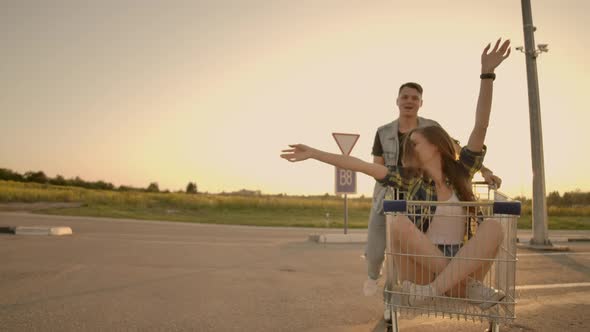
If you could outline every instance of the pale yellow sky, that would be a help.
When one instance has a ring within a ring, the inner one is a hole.
[[[200,191],[216,192],[255,188],[266,193],[310,194],[334,193],[333,168],[314,162],[289,164],[277,156],[288,143],[304,143],[335,152],[339,151],[330,133],[343,132],[361,134],[352,154],[368,161],[376,128],[398,117],[394,102],[400,83],[417,80],[425,88],[422,116],[436,119],[454,136],[465,143],[472,126],[479,79],[479,55],[484,45],[498,37],[510,38],[515,47],[523,44],[520,0],[500,0],[492,2],[464,1],[238,1],[213,1],[3,1],[0,5],[0,76],[0,166],[18,171],[43,170],[50,176],[59,175],[145,187],[153,181],[170,190],[183,189],[189,181],[196,181]],[[586,108],[586,91],[590,86],[587,34],[590,3],[582,0],[532,1],[537,43],[549,43],[550,52],[538,58],[545,156],[547,191],[590,190],[589,158],[585,151],[590,140],[590,115]],[[530,195],[532,184],[527,90],[524,54],[514,51],[509,60],[498,69],[491,125],[486,142],[490,149],[485,163],[504,179],[504,191],[511,195]],[[373,182],[370,177],[358,176],[358,194],[371,195]]]

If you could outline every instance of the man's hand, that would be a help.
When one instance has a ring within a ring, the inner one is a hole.
[[[280,157],[287,160],[291,162],[296,162],[305,160],[311,158],[313,153],[316,150],[306,145],[300,144],[288,145],[292,149],[288,149],[282,150],[283,154],[280,155]]]
[[[482,73],[494,73],[495,68],[499,66],[510,54],[510,40],[507,40],[500,46],[501,39],[498,39],[493,49],[488,53],[491,46],[491,43],[487,45],[483,52],[481,56]]]

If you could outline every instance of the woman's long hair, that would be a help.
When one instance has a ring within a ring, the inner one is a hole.
[[[413,133],[418,132],[430,143],[436,146],[441,155],[442,169],[443,173],[449,180],[458,197],[462,201],[474,201],[475,197],[473,193],[471,181],[468,170],[458,161],[458,151],[455,151],[453,141],[446,131],[440,127],[436,126],[429,126],[413,129],[407,134],[403,145],[403,165],[410,167],[421,173],[422,171],[417,163],[417,157],[414,149],[414,145],[410,138]]]

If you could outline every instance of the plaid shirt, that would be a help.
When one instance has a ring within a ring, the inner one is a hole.
[[[438,201],[434,182],[431,178],[413,176],[407,168],[395,166],[388,166],[388,173],[386,177],[378,181],[384,185],[397,188],[403,191],[407,191],[406,199],[413,201]],[[462,148],[459,155],[459,161],[468,171],[470,180],[481,168],[487,149],[484,144],[482,151],[477,153],[469,150],[466,146]],[[436,206],[431,204],[429,212],[428,207],[424,207],[422,213],[423,217],[419,215],[410,217],[416,226],[426,233],[431,219],[434,214]],[[468,237],[471,237],[472,230],[468,229]],[[446,183],[450,185],[448,178]]]

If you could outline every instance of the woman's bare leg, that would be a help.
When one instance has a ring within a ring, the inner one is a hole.
[[[397,255],[393,255],[394,257],[395,265],[398,270],[398,277],[400,281],[407,280],[411,281],[414,283],[420,285],[424,285],[429,284],[435,280],[436,275],[433,273],[428,273],[429,269],[428,265],[424,262],[425,266],[417,262],[421,261],[419,260],[414,261],[413,259],[406,257]]]
[[[393,255],[396,266],[398,270],[400,280],[408,280],[418,284],[426,284],[431,282],[434,278],[434,276],[444,270],[449,263],[450,259],[444,256],[442,252],[431,242],[425,234],[414,225],[407,216],[399,215],[394,219],[391,229],[391,236]]]
[[[503,233],[501,224],[497,220],[489,219],[479,225],[476,235],[466,243],[446,267],[437,277],[431,285],[437,294],[443,294],[468,277],[470,274],[481,280],[484,277],[491,265],[491,261],[485,261],[485,259],[492,259],[496,256],[498,248],[503,239]]]

